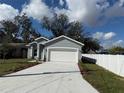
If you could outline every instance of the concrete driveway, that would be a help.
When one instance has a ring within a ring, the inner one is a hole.
[[[83,79],[81,75],[78,67],[77,64],[56,63],[52,62],[48,62],[41,64],[27,69],[25,70],[19,71],[19,72],[8,75],[6,76],[8,77],[1,77],[0,80],[0,93],[98,93],[92,86]]]

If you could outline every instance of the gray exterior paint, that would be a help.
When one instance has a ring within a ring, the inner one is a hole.
[[[47,40],[40,39],[36,41],[37,43],[41,44],[47,41]]]
[[[42,46],[43,43],[48,41],[48,40],[41,38],[39,39],[34,41],[28,44],[28,51],[27,55],[28,59],[35,59],[33,58],[37,57],[37,59],[42,59],[42,56],[43,52],[42,54],[43,50],[43,44]],[[34,50],[37,49],[37,56],[34,56]]]
[[[37,54],[36,58],[39,60],[43,60],[43,62],[46,58],[47,54],[47,48],[52,48],[50,47],[54,48],[58,47],[59,48],[63,48],[64,49],[65,48],[64,52],[65,51],[66,51],[67,48],[74,48],[79,50],[79,57],[78,58],[80,59],[82,47],[83,47],[83,44],[82,44],[77,41],[76,41],[64,36],[60,36],[60,37],[50,40],[40,39],[33,41],[35,42],[29,43],[28,47],[29,45],[28,52],[28,58],[35,58],[34,53],[34,49],[38,48],[37,49]],[[35,47],[33,46],[36,45]]]
[[[55,41],[45,45],[45,48],[50,47],[70,47],[79,49],[81,52],[81,48],[84,47],[71,41],[67,39],[62,38],[64,39],[59,39]]]
[[[46,59],[47,52],[47,48],[52,47],[64,47],[67,48],[65,47],[69,48],[67,47],[73,48],[77,48],[79,51],[79,57],[78,57],[80,61],[81,57],[81,53],[82,49],[83,46],[71,41],[72,40],[70,40],[63,38],[61,39],[59,39],[55,41],[49,43],[45,45],[44,50],[44,55]]]

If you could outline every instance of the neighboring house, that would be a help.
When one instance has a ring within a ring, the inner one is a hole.
[[[29,59],[33,59],[37,58],[39,60],[45,61],[60,62],[77,62],[81,59],[81,55],[82,47],[85,45],[77,41],[66,36],[62,35],[62,36],[57,37],[50,40],[49,40],[46,38],[42,37],[35,39],[36,40],[32,42],[27,45],[28,47],[28,57]]]
[[[25,45],[27,44],[23,43],[9,43],[7,44],[11,47],[10,48],[6,56],[6,58],[26,58],[27,56],[27,47]],[[0,53],[0,58],[3,58],[3,54],[1,50]],[[2,45],[3,44],[0,44],[0,48]]]

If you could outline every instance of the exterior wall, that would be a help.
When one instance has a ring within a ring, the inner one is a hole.
[[[43,53],[43,48],[40,44],[44,43],[48,40],[40,39],[38,40],[34,41],[36,42],[31,43],[29,47],[28,48],[27,58],[30,59],[35,58],[41,60],[42,60],[42,53],[43,55],[42,51]],[[37,47],[37,54],[38,55],[34,56],[34,51]],[[34,46],[35,45],[37,46]]]
[[[58,42],[56,41],[55,41],[51,43],[46,45],[44,49],[44,54],[43,54],[45,59],[46,59],[47,53],[47,48],[54,47],[61,47],[59,48],[63,47],[72,48],[77,48],[79,51],[78,59],[81,60],[82,55],[80,54],[82,54],[81,51],[83,46],[77,44],[69,40],[65,39],[60,40],[60,38]]]
[[[31,47],[28,47],[28,51],[27,55],[28,59],[32,59],[33,55],[33,46],[29,46]]]
[[[36,41],[37,43],[41,44],[46,42],[48,40],[45,40],[41,39],[43,40],[40,39]]]
[[[46,45],[44,48],[43,46],[41,45],[47,41],[48,40],[42,40],[40,39],[36,41],[38,43],[34,43],[37,45],[37,56],[36,57],[40,60],[45,60],[46,58],[47,52],[47,48],[52,47],[62,47],[73,48],[77,48],[79,51],[79,56],[78,57],[80,61],[81,58],[81,54],[82,46],[78,44],[71,41],[72,40],[64,39],[59,39],[54,41],[47,44]],[[34,54],[34,48],[33,44],[34,46],[33,42],[28,49],[28,56],[27,54],[28,59],[34,58],[33,52]]]
[[[124,55],[108,55],[94,54],[82,54],[82,56],[87,57],[94,59],[96,59],[97,62],[95,63],[98,65],[116,74],[120,76],[123,76],[124,78]]]
[[[40,45],[40,49],[39,53],[40,51],[39,56],[39,60],[42,60],[43,62],[44,58],[44,46],[42,45]]]
[[[78,61],[81,61],[82,55],[82,53],[79,49],[78,52],[79,50],[78,55]]]
[[[57,42],[53,42],[50,44],[45,46],[48,47],[68,47],[80,49],[78,50],[81,51],[82,46],[75,43],[71,41],[66,39],[62,39],[62,40],[57,41],[59,42],[55,41]]]

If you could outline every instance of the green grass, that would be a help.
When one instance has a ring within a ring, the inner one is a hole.
[[[22,70],[27,68],[38,64],[39,63],[31,63],[27,61],[29,60],[25,59],[10,59],[6,60],[2,61],[4,60],[0,60],[0,76],[8,74]]]
[[[83,77],[93,86],[101,93],[124,93],[124,78],[122,77],[120,77],[100,67],[94,64],[82,63],[81,61],[79,64],[80,69],[82,72]]]

